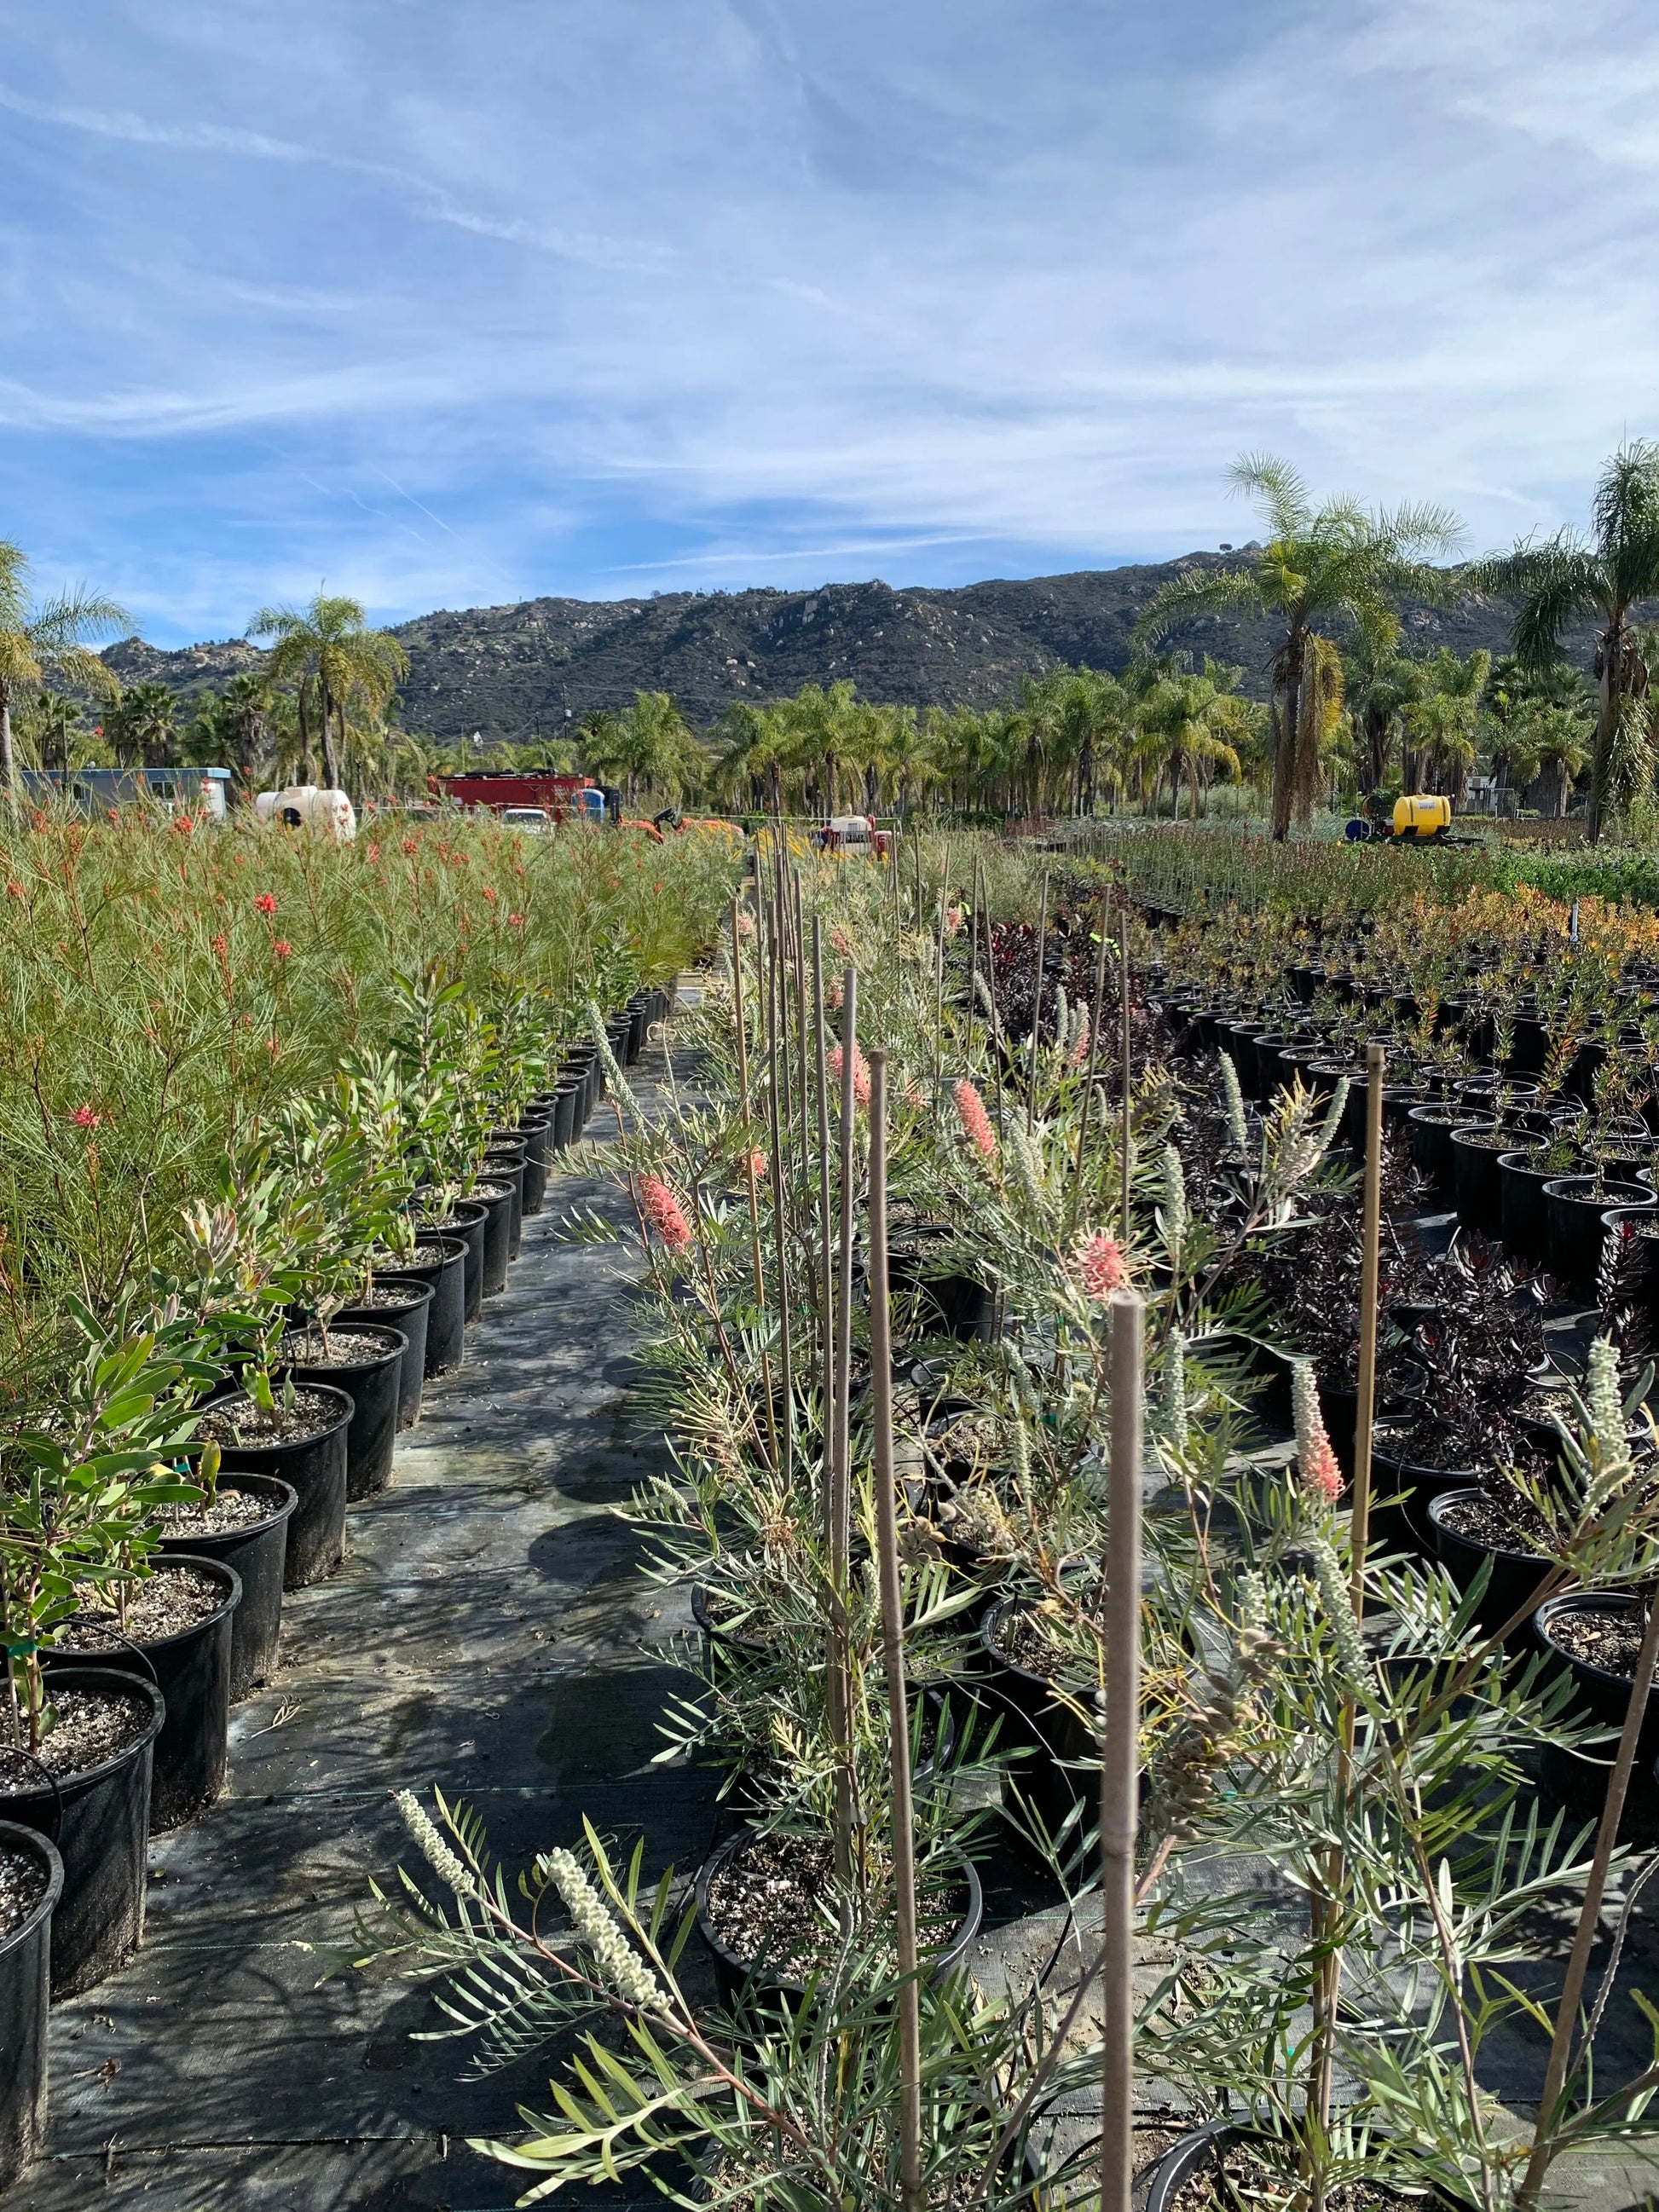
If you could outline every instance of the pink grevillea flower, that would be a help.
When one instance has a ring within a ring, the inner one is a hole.
[[[274,957],[280,961],[284,961],[292,954],[292,945],[287,939],[278,939],[274,941],[271,948]]]
[[[654,1230],[665,1244],[673,1250],[680,1250],[691,1241],[692,1232],[678,1199],[663,1179],[650,1174],[641,1176],[637,1188],[640,1208],[649,1228]]]
[[[516,929],[523,929],[526,924],[525,915],[514,913],[508,915],[508,927]]]
[[[853,1072],[853,1088],[855,1108],[867,1109],[871,1097],[871,1085],[869,1069],[861,1048],[855,1042]],[[830,1053],[828,1062],[829,1072],[836,1084],[840,1084],[843,1065],[842,1047],[837,1043]]]
[[[1081,1017],[1079,1034],[1071,1054],[1071,1067],[1075,1072],[1081,1072],[1087,1066],[1091,1041],[1091,1030],[1088,1014],[1085,1011]]]
[[[988,1161],[995,1157],[998,1148],[997,1139],[985,1105],[975,1085],[965,1078],[955,1083],[952,1094],[958,1118],[965,1137],[981,1158]]]
[[[830,932],[830,941],[835,951],[844,957],[850,957],[853,950],[851,942],[843,928],[836,925]]]
[[[946,909],[945,920],[946,934],[952,937],[959,933],[963,922],[962,908],[953,906]]]
[[[1127,1272],[1121,1246],[1109,1234],[1103,1231],[1091,1236],[1078,1249],[1075,1264],[1077,1275],[1085,1296],[1094,1303],[1103,1303],[1127,1283]]]
[[[1328,1508],[1339,1499],[1344,1486],[1343,1477],[1324,1425],[1313,1367],[1309,1361],[1297,1361],[1292,1370],[1292,1404],[1297,1446],[1298,1475],[1305,1495],[1311,1502]]]
[[[103,1117],[88,1103],[82,1103],[74,1109],[70,1118],[76,1127],[86,1129],[94,1129],[100,1125]]]
[[[274,896],[267,891],[257,895],[254,903],[257,910],[261,914],[267,916],[273,915],[276,908],[276,902]]]
[[[765,1180],[769,1169],[768,1157],[757,1148],[750,1152],[748,1163],[750,1173],[757,1182]]]

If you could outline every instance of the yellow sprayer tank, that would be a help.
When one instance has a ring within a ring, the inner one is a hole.
[[[1419,794],[1401,797],[1395,803],[1393,816],[1393,834],[1397,838],[1431,838],[1449,830],[1452,818],[1451,801],[1444,796]]]

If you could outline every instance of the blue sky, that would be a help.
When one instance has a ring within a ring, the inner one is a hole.
[[[1252,534],[1223,478],[1243,449],[1291,457],[1318,489],[1445,501],[1466,517],[1473,550],[1581,516],[1598,462],[1625,434],[1659,433],[1659,331],[1652,248],[1659,177],[1659,20],[1612,0],[1168,1],[1129,8],[1091,0],[85,0],[11,12],[0,70],[0,531],[31,550],[43,586],[83,579],[125,599],[156,643],[237,635],[258,605],[329,586],[357,593],[379,619],[552,592],[594,597],[868,576],[934,584],[1157,557]]]

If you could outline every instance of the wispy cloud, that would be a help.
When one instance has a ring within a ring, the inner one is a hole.
[[[191,0],[88,1],[71,27],[39,11],[12,29],[0,91],[0,309],[8,338],[0,404],[9,533],[39,549],[44,570],[117,583],[161,633],[236,629],[250,606],[330,574],[392,614],[547,591],[611,592],[622,579],[732,582],[881,563],[895,583],[1172,552],[1237,533],[1224,471],[1241,448],[1286,450],[1321,489],[1449,500],[1483,544],[1577,516],[1599,459],[1625,430],[1653,428],[1656,343],[1642,274],[1659,177],[1659,23],[1621,0],[1363,0],[1337,14],[1306,0],[1169,0],[1158,10],[1082,10],[1063,0],[574,0],[556,12],[482,0],[461,15],[382,0],[209,12]]]

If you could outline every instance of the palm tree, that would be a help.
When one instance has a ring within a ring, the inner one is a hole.
[[[1287,836],[1293,809],[1305,819],[1320,782],[1322,721],[1328,702],[1332,671],[1315,645],[1320,624],[1337,621],[1379,623],[1389,619],[1398,595],[1434,596],[1442,580],[1422,556],[1451,550],[1461,539],[1461,526],[1447,510],[1424,505],[1371,513],[1350,498],[1337,498],[1315,508],[1300,476],[1285,463],[1266,456],[1246,456],[1232,470],[1233,489],[1260,501],[1266,515],[1270,541],[1243,567],[1191,571],[1157,593],[1136,627],[1139,641],[1154,643],[1193,615],[1239,607],[1279,618],[1285,631],[1272,665],[1273,767],[1271,817],[1274,838]]]
[[[1595,728],[1589,718],[1567,708],[1534,700],[1523,708],[1514,726],[1514,750],[1510,757],[1517,785],[1523,788],[1536,782],[1539,786],[1539,811],[1559,817],[1565,816],[1572,782],[1592,757]]]
[[[1173,811],[1178,817],[1182,780],[1186,779],[1191,793],[1194,819],[1198,819],[1203,783],[1218,769],[1234,778],[1242,772],[1237,744],[1248,733],[1250,707],[1233,692],[1240,672],[1226,670],[1206,659],[1204,673],[1175,671],[1158,677],[1140,703],[1138,719],[1145,745],[1144,758],[1154,771],[1152,805],[1156,812],[1158,790],[1166,773],[1170,781]]]
[[[0,781],[10,802],[15,804],[17,782],[11,723],[12,711],[20,696],[41,689],[50,674],[112,701],[121,695],[118,679],[88,644],[95,637],[132,632],[131,617],[114,601],[77,589],[37,605],[28,592],[28,562],[17,544],[0,539]]]
[[[1592,667],[1598,694],[1587,834],[1591,843],[1599,841],[1607,808],[1616,743],[1629,703],[1644,699],[1649,684],[1649,661],[1630,618],[1638,602],[1659,596],[1659,446],[1635,440],[1620,447],[1605,465],[1593,496],[1589,541],[1565,530],[1545,543],[1522,542],[1508,555],[1481,562],[1474,577],[1482,587],[1519,599],[1513,636],[1515,656],[1527,671],[1540,671],[1562,660],[1562,633],[1572,621],[1587,617],[1599,623]]]
[[[129,767],[141,763],[146,769],[165,766],[176,737],[176,696],[167,684],[146,681],[127,688],[106,719],[106,729],[112,740],[119,765]]]
[[[319,590],[307,608],[272,607],[261,610],[249,623],[247,635],[275,640],[264,672],[268,684],[298,684],[302,738],[307,738],[305,690],[307,679],[314,679],[319,696],[323,777],[328,788],[337,785],[338,763],[335,748],[336,730],[343,750],[347,704],[355,696],[373,715],[384,711],[408,670],[408,655],[391,633],[368,628],[364,607],[354,599]]]
[[[1479,650],[1465,661],[1444,647],[1430,660],[1409,665],[1420,672],[1420,682],[1401,708],[1408,745],[1407,783],[1421,789],[1425,777],[1460,803],[1476,759],[1480,707],[1491,669],[1492,655]]]

